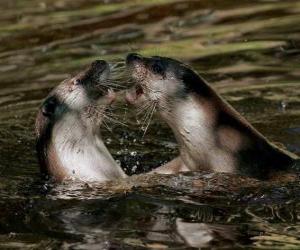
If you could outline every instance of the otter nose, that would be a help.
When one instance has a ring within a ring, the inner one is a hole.
[[[108,64],[106,61],[102,60],[97,60],[93,61],[91,65],[92,69],[98,69],[96,70],[102,69],[102,70],[106,68]]]
[[[143,59],[142,56],[136,53],[131,53],[127,55],[126,59],[126,63],[128,64],[135,61],[141,61]]]

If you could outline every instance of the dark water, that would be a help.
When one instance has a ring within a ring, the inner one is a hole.
[[[159,54],[178,58],[189,63],[197,70],[269,139],[283,145],[296,154],[300,153],[300,1],[245,1],[222,0],[208,1],[139,0],[133,1],[68,0],[54,1],[0,1],[0,188],[0,248],[10,249],[183,249],[196,247],[293,249],[300,248],[300,182],[263,184],[229,175],[214,175],[207,173],[193,173],[177,176],[151,177],[143,176],[95,187],[81,184],[52,185],[43,183],[40,178],[35,155],[33,125],[38,106],[51,88],[95,58],[119,61],[130,51],[137,51],[147,55]],[[128,127],[111,124],[112,133],[104,130],[104,137],[115,158],[119,160],[128,173],[139,173],[158,165],[172,158],[177,153],[176,144],[168,128],[155,118],[144,138],[132,111],[120,103],[116,108],[121,120],[127,123]]]

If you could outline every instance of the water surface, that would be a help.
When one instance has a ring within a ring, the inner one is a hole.
[[[119,249],[183,249],[195,247],[220,247],[279,248],[300,248],[300,211],[299,182],[264,184],[230,175],[213,175],[209,173],[193,173],[177,176],[151,177],[133,177],[129,180],[97,186],[78,184],[53,185],[44,182],[40,179],[34,146],[34,121],[37,108],[50,89],[67,77],[77,72],[94,59],[104,59],[116,62],[121,61],[128,52],[136,51],[146,55],[160,55],[174,57],[192,65],[196,70],[257,128],[271,140],[299,155],[300,149],[300,1],[223,1],[125,0],[107,1],[86,0],[72,1],[29,0],[25,1],[1,1],[0,36],[0,247],[16,249],[92,249]],[[120,120],[127,123],[127,127],[110,123],[111,132],[103,129],[103,135],[110,150],[129,174],[143,172],[171,159],[177,154],[176,143],[169,129],[155,117],[144,137],[134,111],[120,102],[115,108]]]

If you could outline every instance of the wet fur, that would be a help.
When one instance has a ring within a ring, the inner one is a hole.
[[[178,160],[173,161],[173,173],[178,172],[178,169],[184,169],[195,170],[206,169],[221,172],[239,173],[250,176],[262,179],[268,178],[269,174],[275,171],[280,171],[289,169],[295,163],[295,157],[288,152],[279,149],[271,143],[262,135],[243,117],[230,105],[217,94],[203,79],[187,66],[180,62],[169,58],[157,57],[147,58],[139,56],[134,57],[129,55],[127,58],[127,64],[138,84],[142,86],[147,100],[157,102],[158,110],[162,117],[172,129],[179,144],[180,156],[184,165],[178,166]],[[151,68],[157,61],[164,71],[162,74],[155,74],[151,72]],[[168,173],[172,172],[172,161],[167,165]],[[165,173],[165,165],[155,171]]]
[[[236,172],[262,179],[267,178],[272,171],[287,170],[294,163],[294,159],[286,153],[273,145],[236,111],[224,100],[202,79],[190,71],[187,78],[183,78],[184,85],[188,86],[187,93],[196,103],[200,103],[199,98],[205,101],[211,104],[206,106],[202,104],[197,109],[197,113],[202,109],[207,115],[207,126],[206,131],[211,131],[212,139],[214,143],[212,150],[206,152],[210,155],[216,155],[220,156],[210,168],[215,171],[230,172]],[[205,134],[205,128],[202,132],[201,138]]]
[[[37,138],[36,149],[42,173],[51,177],[57,181],[61,181],[65,179],[73,179],[85,181],[94,181],[101,182],[126,177],[125,173],[117,164],[112,157],[103,142],[100,133],[100,126],[103,120],[104,114],[104,110],[108,103],[107,96],[95,92],[100,90],[96,88],[92,88],[90,84],[94,84],[95,79],[86,79],[91,76],[99,78],[98,74],[92,74],[91,68],[73,78],[64,81],[53,90],[46,99],[38,112],[36,120],[36,132]],[[73,85],[73,80],[81,78],[82,84],[78,86]]]

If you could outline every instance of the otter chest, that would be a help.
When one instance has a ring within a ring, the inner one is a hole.
[[[174,120],[173,129],[180,148],[180,153],[185,162],[191,170],[205,169],[220,170],[223,172],[233,172],[234,164],[234,158],[216,144],[216,132],[213,125],[214,123],[213,116],[208,108],[202,106],[194,100],[191,99],[184,102],[178,103],[178,105],[174,111]]]

